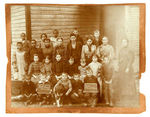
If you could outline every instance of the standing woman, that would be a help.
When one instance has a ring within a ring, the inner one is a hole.
[[[79,65],[81,56],[81,48],[82,46],[80,42],[76,41],[76,39],[77,39],[75,34],[71,33],[70,36],[70,41],[67,46],[67,52],[66,53],[68,62],[72,57],[74,59],[74,63],[77,65]]]
[[[46,58],[44,57],[49,56],[51,59],[52,61],[53,55],[53,49],[52,44],[51,44],[49,39],[46,39],[44,40],[45,48],[42,48],[42,54],[43,56],[42,57]]]
[[[27,60],[27,64],[29,65],[29,61],[31,61],[27,58],[29,58],[29,53],[31,45],[29,40],[27,38],[25,33],[21,33],[20,38],[21,36],[22,42],[22,49],[25,51]]]
[[[63,44],[63,38],[59,37],[57,40],[57,46],[56,46],[54,50],[53,48],[53,59],[55,59],[56,55],[61,55],[63,61],[65,61],[66,57],[64,56],[66,55],[65,48]]]
[[[108,61],[106,60],[111,61],[114,59],[115,55],[113,46],[108,43],[109,41],[107,37],[103,37],[102,40],[102,45],[98,46],[97,48],[97,52],[96,53],[99,58],[99,62],[100,61],[103,63],[105,63],[105,61]]]
[[[96,47],[100,46],[102,43],[102,41],[100,37],[100,31],[99,30],[95,30],[94,33],[94,40],[93,44],[97,46]]]
[[[54,29],[53,32],[53,36],[51,37],[50,38],[53,48],[55,48],[57,45],[57,40],[59,35],[59,31],[56,29]]]
[[[116,83],[120,86],[118,86],[119,90],[118,94],[120,95],[118,96],[120,101],[121,101],[121,103],[125,104],[129,104],[131,100],[131,104],[133,100],[134,102],[135,100],[136,91],[135,84],[135,79],[133,70],[132,66],[134,61],[134,53],[132,52],[128,46],[128,41],[127,39],[123,39],[122,42],[122,47],[119,53],[119,74],[120,74],[118,78],[118,83]]]
[[[41,38],[40,41],[40,45],[38,45],[42,48],[45,48],[45,45],[44,40],[47,39],[47,34],[46,33],[42,33],[40,37]]]
[[[76,41],[81,43],[83,46],[83,42],[84,43],[82,38],[80,37],[79,32],[77,28],[76,27],[73,31],[73,35],[74,33],[77,39],[76,40]]]
[[[96,47],[93,43],[93,37],[94,36],[90,35],[86,38],[86,44],[82,46],[81,58],[86,60],[86,64],[88,65],[92,60],[92,56],[96,53]]]

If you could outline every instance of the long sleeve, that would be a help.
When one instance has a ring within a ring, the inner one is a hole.
[[[110,60],[114,59],[115,53],[114,54],[114,49],[111,45],[110,50]]]
[[[81,57],[83,59],[85,59],[85,45],[82,46]]]
[[[96,54],[100,59],[101,56],[100,47],[101,46],[97,47]]]
[[[30,77],[32,75],[33,69],[33,64],[31,63],[29,67],[28,74]]]
[[[66,57],[68,61],[70,57],[70,42],[67,46],[66,55],[68,56]]]
[[[52,65],[52,71],[55,75],[56,70],[55,69],[55,62],[53,62]]]
[[[67,92],[65,93],[68,94],[72,91],[72,85],[70,80],[68,86],[69,84],[69,88]]]

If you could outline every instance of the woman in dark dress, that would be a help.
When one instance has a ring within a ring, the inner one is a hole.
[[[130,106],[132,106],[136,103],[133,102],[139,102],[135,99],[137,99],[136,88],[135,79],[136,81],[135,77],[136,78],[134,74],[135,74],[133,70],[133,69],[132,65],[133,67],[134,58],[134,54],[130,49],[128,46],[128,41],[127,39],[123,39],[122,42],[122,47],[119,53],[119,70],[118,75],[117,88],[118,98],[120,99],[116,100],[120,102],[119,103],[123,106],[129,106],[130,104],[134,104]]]
[[[63,61],[67,60],[66,59],[66,50],[63,44],[63,38],[60,38],[60,36],[57,40],[57,46],[56,46],[54,50],[53,48],[53,59],[54,61],[57,54],[61,55]]]
[[[80,42],[76,41],[76,39],[77,39],[75,34],[72,33],[70,36],[70,41],[67,46],[67,50],[66,54],[67,56],[67,60],[70,60],[70,58],[74,58],[74,63],[78,65],[79,65],[81,56],[81,48],[82,46]]]

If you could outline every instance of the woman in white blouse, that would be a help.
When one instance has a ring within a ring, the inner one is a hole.
[[[94,36],[91,35],[87,36],[86,40],[86,44],[82,46],[81,58],[86,60],[86,64],[88,64],[92,61],[92,57],[96,52],[96,47],[93,43],[93,37]]]

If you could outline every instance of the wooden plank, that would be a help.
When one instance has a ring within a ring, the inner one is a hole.
[[[17,23],[13,24],[11,24],[11,28],[15,28],[20,27],[18,28],[22,27],[25,27],[27,25],[24,23],[15,24]]]
[[[25,15],[25,11],[23,10],[21,11],[20,11],[16,13],[12,13],[11,16],[12,18],[17,17],[21,15]]]
[[[73,11],[71,12],[78,11],[85,11],[85,9],[88,9],[83,7],[77,7],[79,6],[75,7],[61,6],[31,6],[31,10],[47,10],[60,11]]]
[[[23,31],[24,32],[26,30],[25,27],[14,27],[10,29],[12,30],[10,31]]]
[[[12,21],[16,20],[14,21],[19,20],[25,19],[25,15],[22,16],[12,17],[11,20]]]
[[[22,19],[18,20],[11,20],[11,24],[16,24],[25,23],[25,19]]]
[[[63,13],[65,15],[81,15],[81,13],[77,11],[76,12],[62,11],[58,11],[44,10],[31,10],[31,14],[36,14],[49,15],[49,14],[58,15],[61,13]],[[86,12],[85,11],[85,13],[86,13]]]
[[[81,16],[75,15],[77,16],[69,15],[61,15],[63,14],[57,15],[39,15],[41,14],[37,15],[39,14],[34,15],[36,14],[32,14],[31,18],[36,18],[45,19],[58,18],[60,19],[65,18],[74,19],[75,18],[79,18]]]
[[[17,30],[19,31],[12,31],[11,33],[12,35],[16,35],[17,36],[18,35],[19,37],[21,33],[24,32],[25,32],[25,30],[23,31]]]
[[[25,6],[20,6],[16,5],[18,6],[13,6],[9,7],[11,8],[11,11],[16,12],[14,11],[19,11],[25,9]]]
[[[59,11],[55,10],[57,11],[49,10],[42,10],[38,9],[40,10],[31,10],[31,14],[37,14],[41,15],[39,14],[46,15],[50,15],[48,14],[55,15],[63,14],[66,15],[78,15],[91,16],[91,13],[93,14],[92,15],[96,15],[98,13],[89,11],[87,10],[86,12],[86,10],[81,12],[79,11],[65,11],[61,10],[63,11]]]
[[[50,21],[63,22],[78,22],[78,23],[87,21],[87,18],[84,18],[80,19],[82,18],[76,19],[71,19],[65,18],[61,19],[57,18],[50,19],[36,18],[31,18],[31,22],[46,22]],[[98,22],[98,21],[94,19],[97,19],[93,17],[93,19],[88,19],[89,22]]]
[[[75,26],[70,25],[66,26],[60,26],[62,25],[57,26],[51,25],[49,26],[45,26],[43,27],[39,26],[33,27],[32,25],[32,31],[40,30],[44,30],[55,29],[59,29],[57,30],[61,29],[59,30],[68,29],[73,29],[77,27]],[[82,28],[93,28],[97,27],[97,24],[93,25],[89,24],[90,25],[83,25]]]
[[[93,17],[87,16],[89,17],[83,16],[82,17],[79,15],[65,15],[61,14],[57,15],[50,15],[52,14],[48,15],[34,14],[33,15],[32,13],[31,18],[36,19],[36,18],[45,19],[53,19],[51,18],[60,19],[69,19],[67,18],[72,19],[76,19],[80,18],[87,19],[88,17],[88,21],[90,19],[95,19]]]
[[[55,26],[60,25],[76,25],[80,24],[85,25],[95,24],[99,24],[100,22],[99,21],[95,22],[89,21],[90,22],[86,21],[79,22],[75,21],[69,21],[71,22],[62,21],[57,21],[53,20],[53,22],[51,19],[50,21],[44,22],[45,21],[37,22],[35,21],[34,23],[33,20],[31,26],[34,26],[32,27],[37,26],[42,26],[53,25],[57,25]]]

